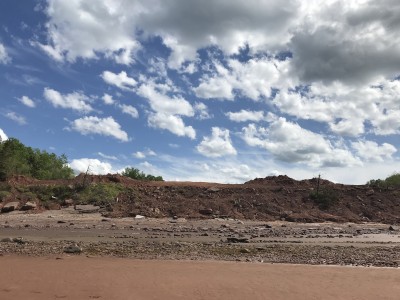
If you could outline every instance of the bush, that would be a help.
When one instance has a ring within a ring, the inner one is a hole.
[[[93,184],[87,186],[76,195],[76,200],[81,204],[91,204],[101,206],[105,206],[115,201],[119,194],[124,191],[123,185],[110,183],[106,184],[102,183],[97,184]]]
[[[330,188],[323,188],[318,191],[314,191],[310,193],[310,198],[322,209],[327,209],[337,203],[339,198],[338,195],[336,191]]]
[[[0,191],[0,202],[1,202],[7,198],[12,195],[12,193],[8,191]]]

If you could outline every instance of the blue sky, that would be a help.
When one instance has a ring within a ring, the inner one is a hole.
[[[90,166],[91,173],[100,174],[119,172],[129,165],[169,180],[227,182],[234,183],[271,175],[286,174],[297,179],[309,178],[319,175],[336,182],[361,184],[372,178],[383,178],[400,170],[399,152],[400,112],[400,4],[395,1],[285,1],[271,0],[227,1],[173,0],[119,1],[115,0],[33,1],[0,1],[0,134],[2,138],[15,137],[27,145],[67,156],[71,166],[77,172],[85,171]]]

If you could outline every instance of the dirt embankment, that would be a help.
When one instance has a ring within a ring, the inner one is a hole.
[[[86,176],[82,174],[71,180],[55,180],[39,181],[23,177],[13,178],[7,184],[12,187],[10,196],[5,198],[0,206],[12,201],[26,202],[21,195],[21,187],[38,186],[67,186],[73,188],[84,183],[85,185],[102,184],[118,184],[124,188],[110,204],[104,213],[108,216],[115,217],[142,215],[152,217],[173,217],[198,218],[225,217],[255,220],[282,220],[300,222],[319,222],[323,221],[346,222],[365,222],[400,223],[400,189],[377,189],[362,185],[356,186],[351,185],[335,184],[329,181],[316,179],[297,181],[286,176],[274,176],[252,180],[243,184],[224,184],[193,182],[148,182],[138,181],[118,175],[96,176],[92,175]],[[53,201],[61,205],[66,199],[57,198]],[[39,211],[42,203],[37,199],[32,199],[37,203]]]

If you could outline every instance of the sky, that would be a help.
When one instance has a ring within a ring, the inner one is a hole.
[[[126,167],[134,167],[167,180],[241,183],[254,178],[285,174],[298,180],[319,176],[338,183],[363,184],[370,179],[384,178],[400,170],[400,5],[398,0],[310,1],[290,0],[72,0],[65,1],[47,0],[2,0],[0,4],[0,135],[3,140],[12,137],[31,147],[66,155],[76,173],[88,170],[95,175],[120,172]]]

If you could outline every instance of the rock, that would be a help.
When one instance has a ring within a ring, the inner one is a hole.
[[[75,205],[75,210],[76,210],[80,213],[93,213],[98,212],[100,208],[99,206],[89,205]]]
[[[210,208],[206,208],[208,209],[200,209],[199,212],[200,214],[205,215],[211,215],[213,214],[213,210]]]
[[[141,215],[136,215],[135,218],[136,220],[145,219],[145,216]]]
[[[0,242],[9,242],[9,243],[14,241],[10,238],[8,237],[6,238],[4,238],[0,240]]]
[[[12,240],[14,243],[23,244],[25,243],[25,240],[21,237],[17,237],[19,238],[13,238]]]
[[[251,251],[247,248],[243,248],[239,251],[242,253],[251,253]]]
[[[81,253],[82,251],[82,249],[76,244],[72,245],[71,245],[64,247],[63,251],[65,252],[63,253],[76,254]]]
[[[396,231],[396,229],[392,226],[391,226],[387,229],[390,231]]]
[[[173,220],[177,220],[178,218],[178,216],[174,215],[173,218]]]
[[[64,205],[67,206],[69,206],[74,205],[74,200],[72,199],[65,199],[64,201]]]
[[[154,207],[153,212],[158,215],[161,214],[161,210],[159,208],[155,208]]]
[[[369,196],[374,194],[374,190],[372,189],[371,189],[367,191],[366,194],[368,196]]]
[[[37,204],[33,202],[29,202],[29,201],[27,202],[22,206],[20,210],[27,211],[25,210],[29,210],[36,209],[37,205]]]
[[[207,190],[209,192],[216,192],[220,191],[220,189],[216,187],[212,187]]]
[[[10,212],[16,210],[19,206],[19,202],[15,201],[14,202],[10,202],[6,204],[2,207],[1,212],[4,213]]]
[[[273,227],[272,226],[268,224],[265,224],[264,227],[269,229]]]
[[[58,224],[62,224],[67,223],[65,221],[61,220],[57,221]]]
[[[232,243],[249,243],[249,242],[248,238],[241,238],[231,237],[227,237],[227,242]]]

